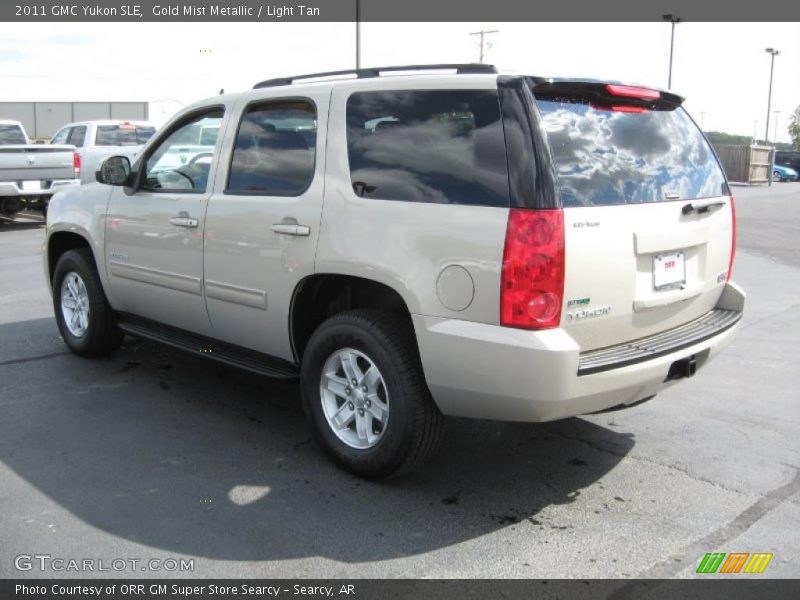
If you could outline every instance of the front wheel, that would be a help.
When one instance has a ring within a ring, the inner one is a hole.
[[[398,474],[418,466],[436,451],[441,437],[443,420],[428,391],[411,325],[395,315],[372,310],[357,310],[336,315],[324,322],[313,334],[306,348],[301,369],[301,385],[303,405],[318,444],[341,467],[362,477],[376,479]]]
[[[778,182],[782,181],[782,179],[780,174],[778,171],[774,171],[773,174],[773,180],[774,182]]]
[[[53,276],[53,298],[55,315],[60,334],[71,351],[79,355],[92,357],[108,355],[121,344],[123,334],[117,327],[116,318],[106,299],[92,255],[88,249],[74,249],[66,252],[59,258]]]

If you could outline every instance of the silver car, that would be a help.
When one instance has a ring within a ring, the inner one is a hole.
[[[63,192],[50,204],[45,262],[60,333],[71,350],[85,356],[108,355],[127,332],[159,341],[273,377],[299,378],[303,405],[319,445],[341,466],[364,477],[381,478],[416,466],[436,451],[445,415],[532,422],[546,421],[634,405],[698,371],[733,338],[743,313],[744,294],[731,280],[735,243],[734,200],[713,150],[672,92],[612,83],[503,75],[484,65],[441,65],[427,69],[403,67],[270,80],[244,93],[214,97],[185,108],[148,143],[132,164],[125,156],[106,159],[97,177],[102,184]],[[173,160],[188,131],[206,130],[206,150],[183,162]]]

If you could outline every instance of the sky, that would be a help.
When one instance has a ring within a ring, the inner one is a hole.
[[[351,23],[0,23],[0,101],[151,101],[151,120],[160,124],[182,106],[220,91],[241,91],[266,78],[354,67],[355,61],[355,25]],[[546,76],[575,76],[617,80],[667,88],[670,24],[651,23],[362,23],[362,66],[462,62],[478,61],[478,41],[470,32],[495,29],[484,60],[505,71]],[[672,90],[686,98],[685,106],[703,129],[752,136],[756,127],[759,139],[764,137],[770,69],[769,46],[781,51],[775,61],[769,140],[775,139],[777,110],[777,140],[788,142],[789,115],[800,105],[800,23],[682,23],[676,27]]]

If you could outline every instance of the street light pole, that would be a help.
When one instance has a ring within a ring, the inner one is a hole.
[[[356,69],[360,69],[361,62],[360,57],[360,37],[361,32],[360,11],[360,0],[355,0],[355,7],[356,15],[355,13],[356,37],[356,46],[355,50],[356,56]]]
[[[768,103],[767,110],[766,122],[765,135],[765,143],[768,139],[768,133],[771,104],[772,85],[773,81],[774,63],[775,56],[779,54],[779,51],[772,48],[766,48],[765,51],[771,55],[770,79],[769,82]]]
[[[670,53],[669,61],[668,84],[667,88],[669,89],[673,88],[671,83],[672,79],[673,55],[674,47],[675,25],[681,22],[680,18],[671,14],[664,14],[661,19],[671,23],[671,30]]]

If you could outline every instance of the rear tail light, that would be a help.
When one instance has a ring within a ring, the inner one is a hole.
[[[560,322],[563,294],[565,265],[563,212],[559,209],[537,210],[511,209],[508,218],[501,278],[500,321],[503,326],[531,329],[557,328]]]
[[[76,150],[73,154],[73,158],[74,178],[76,179],[80,178],[81,166],[81,160],[80,156]]]
[[[732,277],[736,246],[736,216],[734,199],[732,195],[730,198],[731,220],[731,228],[732,233],[731,240],[731,247],[728,271],[726,281],[730,281]]]

